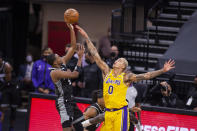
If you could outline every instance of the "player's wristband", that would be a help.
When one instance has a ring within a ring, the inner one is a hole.
[[[83,127],[87,127],[91,125],[91,124],[89,120],[85,120],[87,121],[84,121],[81,123]]]
[[[81,66],[75,66],[75,69],[74,70],[80,73],[82,72],[82,70]]]

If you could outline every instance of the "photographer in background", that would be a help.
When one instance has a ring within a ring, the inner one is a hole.
[[[186,108],[189,109],[197,111],[197,74],[194,79],[194,86],[189,88],[189,91],[187,95]]]
[[[184,106],[183,102],[180,100],[176,94],[172,92],[172,87],[165,81],[164,81],[159,84],[155,86],[150,90],[151,98],[150,104],[153,105],[166,107],[179,108],[183,108]]]

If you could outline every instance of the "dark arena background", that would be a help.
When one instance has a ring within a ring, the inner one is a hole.
[[[64,21],[64,13],[67,8],[75,8],[79,13],[79,21],[73,25],[78,25],[85,29],[98,51],[102,58],[109,66],[113,65],[114,61],[121,57],[126,58],[129,65],[128,69],[136,74],[145,73],[163,68],[163,64],[170,59],[175,60],[175,69],[149,80],[144,80],[133,84],[136,90],[137,94],[135,101],[136,105],[139,104],[141,109],[140,117],[134,112],[141,124],[141,129],[145,131],[197,131],[197,34],[197,0],[0,0],[0,106],[0,131],[62,131],[62,127],[60,121],[60,117],[56,109],[55,102],[57,95],[55,95],[55,87],[50,77],[50,71],[45,60],[43,65],[38,61],[43,61],[46,57],[43,53],[43,49],[50,48],[53,53],[63,56],[67,53],[67,47],[71,42],[69,29]],[[82,72],[77,79],[72,80],[72,97],[82,115],[88,106],[92,104],[92,95],[94,91],[103,88],[102,83],[103,81],[101,71],[92,59],[85,53],[82,64]],[[84,44],[85,40],[78,32],[74,27],[77,43]],[[76,53],[70,60],[70,66],[75,66],[78,58]],[[162,86],[161,82],[167,82],[168,86]],[[103,123],[95,130],[99,131]],[[162,92],[166,90],[167,96]],[[132,130],[138,130],[135,126]],[[41,92],[39,88],[44,89]]]

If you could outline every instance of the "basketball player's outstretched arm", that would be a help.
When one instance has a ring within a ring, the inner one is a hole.
[[[83,45],[80,45],[78,48],[78,49],[77,53],[79,57],[78,58],[77,66],[76,67],[74,71],[72,72],[69,70],[65,71],[57,70],[50,71],[52,72],[50,74],[53,81],[53,82],[57,82],[59,79],[66,78],[77,78],[81,69],[79,68],[81,68],[82,58],[84,53],[84,49],[85,50]]]
[[[97,115],[97,116],[84,121],[81,123],[84,128],[94,124],[100,123],[104,121],[104,119],[105,113],[101,113],[103,114]]]
[[[76,48],[76,38],[73,25],[71,24],[67,24],[67,28],[68,27],[70,31],[71,41],[71,46],[68,51],[66,55],[64,56],[63,57],[65,63],[64,64],[68,62],[75,52]]]
[[[96,63],[102,71],[104,76],[104,77],[109,73],[110,69],[108,65],[102,60],[97,50],[91,41],[89,37],[85,31],[80,27],[77,25],[76,26],[76,27],[79,31],[80,33],[86,40],[87,45],[88,49],[96,62]]]
[[[175,65],[175,61],[170,59],[170,60],[165,63],[162,69],[154,71],[141,74],[135,75],[137,74],[129,73],[126,75],[126,80],[124,81],[129,82],[127,81],[132,82],[137,82],[141,80],[148,80],[158,76],[166,72],[167,72],[172,69],[175,68],[174,63]]]

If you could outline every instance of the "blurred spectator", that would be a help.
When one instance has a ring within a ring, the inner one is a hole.
[[[110,57],[111,49],[111,43],[109,37],[110,39],[110,35],[111,31],[110,33],[110,27],[107,32],[107,35],[100,38],[99,41],[99,48],[98,46],[99,53],[102,58],[107,59]]]
[[[114,44],[111,48],[111,51],[110,56],[107,60],[106,58],[106,63],[108,64],[111,69],[114,63],[119,57],[118,58],[119,52],[118,47],[115,45]]]
[[[50,76],[50,71],[51,65],[49,65],[46,61],[46,57],[54,52],[50,49],[52,48],[46,48],[42,50],[42,52],[41,59],[36,61],[35,62],[33,66],[32,73],[32,81],[35,88],[36,92],[47,94],[54,94],[54,90],[55,88]]]
[[[19,70],[18,79],[20,82],[20,89],[23,90],[27,91],[29,92],[34,91],[34,87],[31,79],[33,66],[34,61],[33,63],[33,57],[31,53],[27,53],[26,59],[26,63],[21,65],[20,64]]]
[[[79,82],[78,84],[80,88],[81,86],[82,90],[82,96],[84,97],[88,97],[90,98],[92,93],[94,90],[98,90],[100,88],[101,90],[103,82],[101,70],[99,68],[93,58],[89,52],[86,52],[85,55],[86,62],[90,65],[84,67],[82,72],[81,79],[82,82]]]
[[[191,109],[197,111],[197,74],[194,79],[194,84],[195,86],[190,88],[188,93],[187,96],[186,107],[187,109]]]
[[[176,94],[172,92],[172,89],[170,85],[165,81],[164,81],[159,84],[155,86],[150,90],[151,96],[151,105],[157,105],[165,107],[182,108],[184,107],[184,105],[182,101],[180,100]]]
[[[3,60],[3,55],[0,51],[0,89],[2,93],[1,100],[1,107],[2,113],[0,121],[4,121],[5,111],[8,110],[9,107],[11,107],[10,122],[9,129],[10,131],[13,130],[15,118],[16,116],[16,108],[18,105],[18,97],[19,99],[17,87],[13,80],[12,79],[12,66],[7,62]]]

